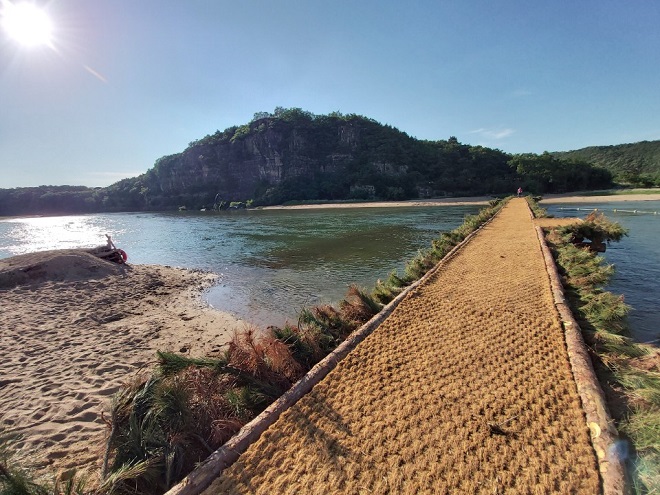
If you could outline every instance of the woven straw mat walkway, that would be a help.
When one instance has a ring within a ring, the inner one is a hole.
[[[205,491],[209,494],[309,494],[492,493],[541,494],[601,493],[597,463],[572,375],[540,248],[527,205],[523,199],[513,199],[499,215],[426,282],[410,293],[384,323],[279,420]]]

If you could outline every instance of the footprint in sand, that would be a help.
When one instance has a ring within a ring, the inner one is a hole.
[[[76,404],[72,409],[67,412],[68,415],[73,416],[74,416],[94,406],[94,404],[87,402],[86,403],[80,404]]]
[[[108,387],[98,390],[97,393],[98,395],[105,396],[109,396],[114,394],[119,391],[120,387],[121,386],[110,386],[112,387]]]
[[[71,418],[75,421],[86,422],[94,422],[99,418],[99,414],[93,411],[87,411],[85,412],[80,414]]]
[[[46,414],[44,413],[47,411],[39,410],[32,414],[30,417],[31,420],[36,422],[41,420]]]
[[[95,371],[97,375],[102,375],[108,373],[113,373],[117,371],[127,371],[133,368],[130,366],[116,364],[114,365],[99,366]]]
[[[1,380],[0,381],[0,389],[1,389],[13,383],[17,383],[21,381],[18,379],[3,379]]]
[[[51,451],[47,456],[47,460],[51,461],[65,457],[67,453],[68,452],[59,450],[60,451]]]

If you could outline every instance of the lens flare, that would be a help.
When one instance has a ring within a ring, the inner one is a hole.
[[[34,46],[45,45],[52,46],[53,25],[47,13],[33,4],[25,2],[16,4],[7,1],[3,1],[0,13],[0,21],[3,29],[9,37],[24,46]]]

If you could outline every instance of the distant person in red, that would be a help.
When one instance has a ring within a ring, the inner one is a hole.
[[[519,187],[517,191],[517,196],[520,197],[521,197],[523,192],[522,187]]]

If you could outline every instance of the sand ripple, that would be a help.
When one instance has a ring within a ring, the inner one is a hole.
[[[184,351],[196,355],[218,352],[236,329],[244,327],[244,323],[228,315],[203,307],[198,298],[199,292],[213,282],[213,275],[167,267],[115,265],[96,259],[85,253],[68,251],[31,254],[0,261],[0,397],[0,426],[22,434],[19,456],[46,472],[48,467],[56,470],[84,466],[92,469],[98,466],[106,428],[100,414],[108,409],[111,397],[138,369],[152,365],[156,350]]]

